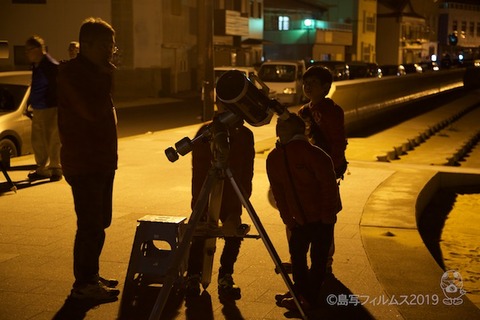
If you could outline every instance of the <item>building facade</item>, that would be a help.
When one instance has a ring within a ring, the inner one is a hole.
[[[91,16],[100,17],[112,24],[116,31],[116,39],[119,51],[115,61],[117,65],[115,98],[123,99],[164,96],[186,91],[200,91],[207,84],[213,86],[213,66],[253,66],[269,59],[359,61],[386,64],[412,63],[429,60],[432,55],[447,56],[452,59],[480,57],[480,5],[477,0],[428,1],[420,0],[167,0],[0,0],[0,57],[0,71],[28,69],[24,54],[24,41],[34,33],[46,39],[49,53],[58,60],[68,59],[67,47],[70,41],[78,39],[79,27],[84,19]]]
[[[267,59],[292,59],[344,61],[353,61],[376,62],[376,20],[377,0],[333,0],[311,1],[273,1],[265,0],[265,28],[264,32],[265,38],[274,44],[264,48]]]
[[[450,63],[473,63],[474,60],[480,60],[480,2],[476,1],[444,1],[439,4],[438,13],[438,33],[439,57],[445,61],[450,60]]]
[[[426,18],[416,12],[410,0],[397,1],[391,0],[379,0],[377,17],[378,23],[378,30],[382,31],[377,33],[377,60],[380,65],[393,64],[417,63],[426,59],[431,51],[429,48],[429,36]]]
[[[0,0],[0,37],[8,53],[7,58],[0,59],[0,70],[23,70],[28,68],[24,54],[24,42],[30,35],[37,34],[45,39],[50,54],[58,60],[68,59],[67,47],[71,40],[77,40],[80,26],[83,20],[88,17],[100,17],[110,23],[116,31],[116,40],[119,50],[115,61],[117,65],[115,98],[124,99],[142,97],[156,97],[186,91],[200,91],[207,71],[215,65],[251,65],[260,60],[262,56],[263,20],[263,0],[68,0]]]

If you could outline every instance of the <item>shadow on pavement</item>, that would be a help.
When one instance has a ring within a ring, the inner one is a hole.
[[[309,320],[333,320],[344,319],[367,320],[374,320],[374,317],[361,305],[360,301],[355,302],[355,300],[351,298],[355,296],[342,282],[334,277],[330,277],[326,281],[323,287],[317,308],[306,313]],[[288,311],[283,315],[287,318],[292,319],[301,319],[300,312]],[[330,304],[326,302],[330,300]]]
[[[14,185],[16,190],[18,190],[35,186],[41,185],[46,183],[55,182],[50,180],[50,178],[47,179],[31,181],[27,179],[16,181],[12,181],[13,185]],[[0,196],[5,193],[11,192],[15,192],[12,188],[12,186],[7,182],[3,182],[1,183],[0,184]]]
[[[214,318],[213,314],[212,301],[210,295],[205,289],[199,297],[186,297],[185,304],[186,308],[185,311],[186,315],[186,319],[191,320],[213,320]]]
[[[118,318],[118,320],[148,320],[154,307],[162,287],[155,285],[138,285],[140,286],[130,288],[124,287]],[[183,305],[184,296],[182,290],[172,289],[169,296],[162,313],[161,320],[167,320],[174,319],[179,315],[181,306]]]
[[[15,166],[13,167],[7,166],[8,170],[4,172],[5,179],[8,181],[0,183],[0,196],[5,193],[12,192],[16,192],[16,190],[22,189],[33,186],[51,182],[50,178],[40,180],[36,180],[32,181],[28,179],[25,179],[16,181],[12,181],[8,175],[7,171],[28,171],[35,170],[36,165],[24,165],[20,166]]]
[[[235,300],[221,300],[222,305],[223,303],[222,313],[223,313],[226,320],[242,320],[246,319],[242,316],[241,312],[237,306]]]
[[[69,296],[65,301],[64,305],[61,308],[55,315],[52,320],[80,320],[85,318],[88,311],[98,306],[99,304],[90,300],[82,300],[74,299]]]
[[[336,278],[330,277],[325,284],[317,308],[307,313],[309,320],[336,320],[340,319],[375,320],[359,301],[352,301],[353,293]],[[185,297],[183,290],[172,290],[161,316],[161,320],[175,320],[183,310],[187,320],[214,320],[212,300],[210,295],[205,289],[199,297]],[[135,291],[123,295],[118,318],[120,320],[147,320],[150,316],[161,288],[157,286],[141,286]],[[77,320],[84,319],[88,311],[98,305],[83,301],[68,298],[52,320]],[[221,300],[224,319],[229,320],[246,320],[237,306],[235,300]],[[284,314],[285,318],[294,319],[301,319],[300,313],[286,310]],[[185,298],[185,309],[181,308]]]

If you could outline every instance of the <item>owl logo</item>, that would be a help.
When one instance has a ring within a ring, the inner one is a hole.
[[[463,282],[461,274],[455,270],[448,270],[442,275],[441,279],[440,286],[446,298],[443,301],[445,305],[459,305],[463,303],[463,299],[461,297],[467,293],[463,288]]]

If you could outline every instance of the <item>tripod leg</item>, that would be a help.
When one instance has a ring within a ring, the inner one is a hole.
[[[199,198],[195,204],[193,211],[187,224],[185,232],[179,245],[174,254],[172,262],[167,271],[165,281],[153,307],[148,320],[159,320],[161,316],[171,290],[177,278],[180,266],[184,260],[184,258],[188,252],[196,227],[208,203],[209,194],[212,187],[215,183],[217,178],[215,169],[211,168],[199,194]]]
[[[222,179],[217,179],[213,185],[211,189],[209,201],[208,210],[207,227],[211,227],[213,229],[218,229],[218,222],[220,215],[221,205],[222,201],[224,180]],[[205,240],[204,249],[203,267],[202,271],[201,282],[203,288],[206,289],[211,282],[213,267],[214,256],[216,249],[217,236],[213,236],[215,237],[210,237]]]
[[[237,195],[246,209],[249,214],[251,219],[260,235],[271,257],[275,264],[277,270],[279,270],[285,283],[295,302],[303,319],[307,320],[308,319],[293,289],[293,283],[287,273],[281,262],[281,260],[276,251],[269,237],[253,207],[249,200],[245,197],[240,189],[233,176],[230,169],[226,168],[226,173]]]
[[[0,166],[1,170],[5,177],[10,188],[10,190],[15,192],[16,193],[17,188],[13,182],[12,181],[8,174],[8,173],[1,162],[0,161]]]

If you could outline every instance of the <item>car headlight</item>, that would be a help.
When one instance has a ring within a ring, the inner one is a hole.
[[[284,88],[283,91],[284,94],[295,94],[295,88]]]

